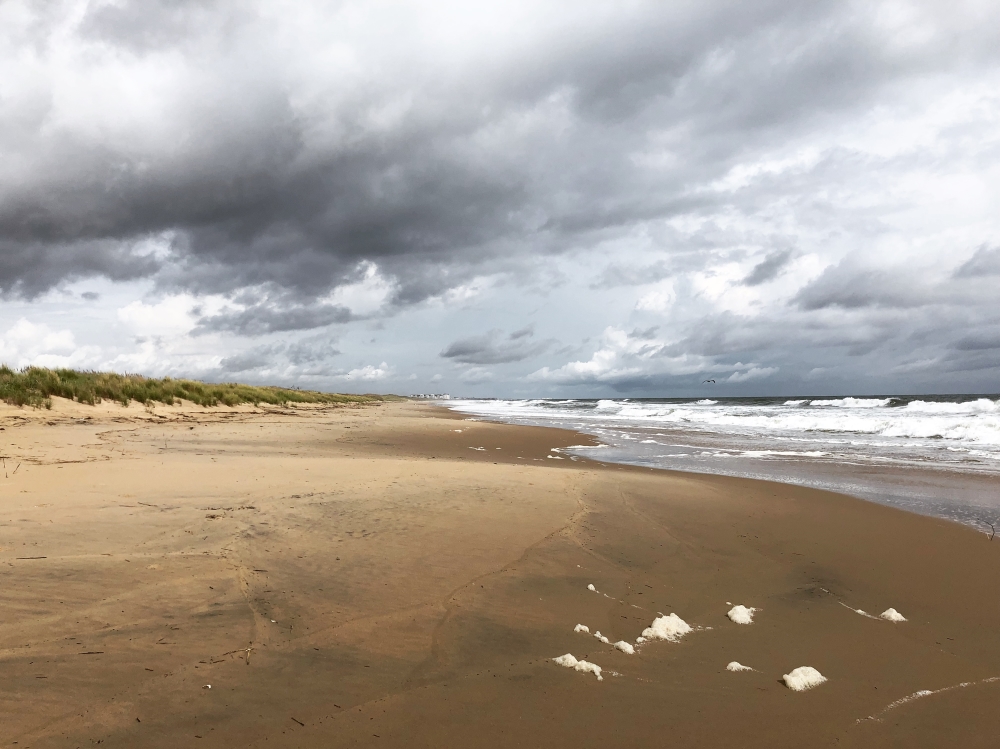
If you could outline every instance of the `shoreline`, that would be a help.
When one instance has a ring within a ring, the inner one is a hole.
[[[996,500],[1000,477],[994,472],[971,471],[963,472],[947,466],[915,466],[887,463],[883,465],[810,461],[806,459],[756,463],[749,459],[738,459],[730,465],[744,464],[742,468],[727,468],[724,463],[714,467],[708,464],[686,467],[675,464],[662,465],[655,462],[663,456],[646,456],[630,453],[592,433],[559,426],[557,421],[553,424],[531,423],[526,425],[574,431],[583,438],[599,442],[608,448],[609,459],[601,460],[580,452],[574,453],[581,459],[594,460],[612,465],[625,465],[693,475],[724,476],[749,480],[770,481],[793,486],[835,492],[884,506],[893,507],[924,516],[947,520],[990,534],[990,524],[1000,525],[1000,502]],[[502,417],[455,411],[499,424],[520,425],[514,421],[505,421]],[[450,406],[438,402],[437,407],[452,411]]]
[[[384,746],[651,745],[669,739],[694,745],[799,746],[990,745],[1000,654],[995,636],[1000,546],[973,529],[839,494],[779,483],[552,457],[551,448],[581,443],[575,431],[475,421],[432,404],[397,403],[359,408],[156,410],[163,417],[62,404],[44,418],[15,425],[13,409],[0,409],[7,454],[31,459],[0,487],[0,654],[7,677],[0,691],[4,738],[37,748],[101,742],[107,746]],[[694,628],[677,642],[649,641],[629,655],[573,628],[579,623],[631,644],[660,613],[675,613]],[[829,681],[803,694],[785,688],[781,676],[808,664]],[[603,668],[603,681],[552,662],[566,652]],[[731,603],[757,608],[752,625],[737,625],[725,617]],[[892,606],[909,620],[895,625],[876,617]],[[732,660],[756,669],[739,674],[725,670]]]

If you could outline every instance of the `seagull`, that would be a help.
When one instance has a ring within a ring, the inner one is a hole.
[[[713,379],[708,379],[710,380],[706,380],[701,384],[707,383],[711,383],[715,384],[717,382]]]

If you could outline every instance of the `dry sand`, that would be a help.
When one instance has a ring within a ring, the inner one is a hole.
[[[965,528],[824,492],[764,482],[679,474],[549,458],[550,449],[582,440],[569,432],[472,422],[428,405],[400,403],[358,408],[232,409],[87,407],[58,400],[52,412],[0,408],[3,469],[0,521],[0,747],[247,747],[768,746],[996,746],[1000,677],[1000,543]],[[633,642],[658,613],[675,612],[696,629],[678,642],[650,642],[628,655],[572,629],[579,622],[615,641]],[[808,692],[791,692],[780,678],[798,666],[815,666],[829,681]],[[603,667],[603,681],[551,662],[565,652]],[[752,625],[736,625],[725,616],[734,603],[757,608]],[[910,620],[895,624],[858,615],[852,608],[878,614],[891,606]],[[920,690],[944,690],[891,708],[887,706]],[[725,668],[732,660],[756,669],[735,674]]]

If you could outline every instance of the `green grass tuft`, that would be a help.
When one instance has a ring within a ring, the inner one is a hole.
[[[32,367],[16,370],[0,364],[0,399],[12,405],[51,408],[53,395],[92,405],[108,399],[126,406],[133,400],[149,406],[155,402],[172,405],[179,400],[189,401],[201,406],[210,407],[219,405],[234,406],[242,403],[283,405],[290,403],[325,403],[332,404],[363,403],[395,399],[391,396],[335,394],[267,386],[259,387],[235,383],[212,384],[191,380],[167,378],[148,378],[140,375]]]

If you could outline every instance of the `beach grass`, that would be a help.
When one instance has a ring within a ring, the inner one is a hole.
[[[396,399],[392,396],[339,394],[268,386],[255,386],[237,383],[215,384],[186,379],[154,378],[133,374],[27,367],[17,371],[3,364],[0,368],[0,399],[11,405],[51,408],[53,395],[92,405],[107,399],[127,406],[132,400],[148,405],[158,402],[169,406],[184,400],[206,408],[220,405],[233,406],[246,403],[283,405],[292,403],[350,404]]]

